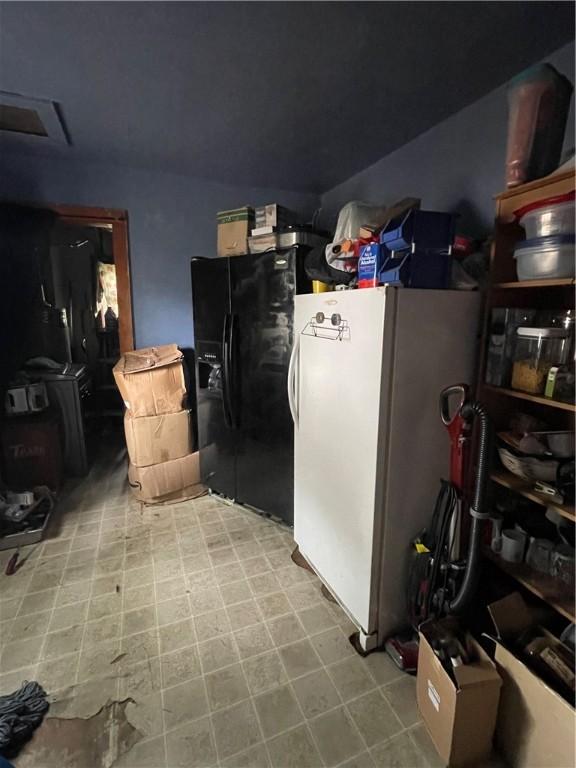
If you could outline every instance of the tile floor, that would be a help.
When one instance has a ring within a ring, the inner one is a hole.
[[[52,537],[31,550],[23,567],[12,577],[0,576],[0,693],[10,692],[24,679],[37,679],[49,692],[55,702],[65,698],[71,711],[88,707],[92,696],[131,701],[125,711],[143,738],[115,764],[115,768],[232,767],[313,768],[324,766],[415,768],[440,765],[421,723],[415,702],[414,679],[399,672],[383,653],[360,659],[347,640],[352,627],[341,610],[323,598],[318,580],[289,559],[294,545],[290,530],[250,511],[207,497],[166,507],[145,507],[133,500],[126,485],[124,460],[120,453],[94,469],[88,478],[71,487],[63,499]],[[2,553],[2,567],[11,553]]]

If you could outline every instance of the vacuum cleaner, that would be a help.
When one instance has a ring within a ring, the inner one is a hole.
[[[385,644],[386,650],[400,668],[409,672],[416,672],[418,653],[417,630],[421,623],[429,619],[461,613],[470,603],[475,593],[480,573],[482,522],[491,516],[485,509],[485,501],[490,445],[490,424],[487,412],[481,404],[470,399],[468,385],[458,384],[444,389],[440,395],[440,415],[450,437],[450,481],[442,481],[430,525],[414,541],[409,573],[408,598],[411,627],[406,633],[392,637]],[[473,447],[475,463],[474,478],[471,477]],[[466,533],[469,541],[465,547]]]

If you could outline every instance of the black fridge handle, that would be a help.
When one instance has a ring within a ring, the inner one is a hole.
[[[229,314],[224,314],[222,346],[223,355],[222,358],[222,398],[223,412],[225,424],[229,429],[233,427],[230,405],[230,322],[231,318]]]
[[[231,423],[234,428],[238,428],[238,420],[236,412],[237,399],[236,384],[236,362],[234,358],[235,353],[238,316],[231,313],[229,323],[228,365],[229,367],[228,385],[229,397],[229,412]]]

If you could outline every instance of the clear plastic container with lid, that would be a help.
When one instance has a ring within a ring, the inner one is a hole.
[[[559,328],[547,328],[519,327],[517,331],[517,335],[512,373],[511,388],[537,395],[542,394],[545,389],[548,372],[552,366],[565,364],[568,356],[569,344],[569,331]]]

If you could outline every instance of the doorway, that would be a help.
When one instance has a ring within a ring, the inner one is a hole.
[[[47,389],[50,408],[58,414],[65,476],[86,475],[103,437],[121,443],[123,404],[112,375],[112,369],[122,353],[134,348],[126,211],[54,205],[1,204],[2,237],[0,271],[5,277],[3,284],[10,287],[0,310],[2,334],[2,374],[0,378],[0,396],[4,401],[4,389],[19,384],[41,382]]]
[[[61,205],[45,205],[44,208],[52,212],[57,218],[57,222],[62,226],[102,229],[109,233],[112,261],[115,267],[115,275],[118,315],[118,338],[120,355],[134,348],[134,338],[130,275],[127,214],[126,210],[102,208]]]

